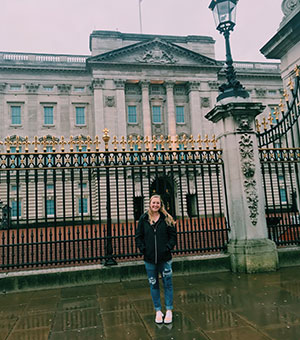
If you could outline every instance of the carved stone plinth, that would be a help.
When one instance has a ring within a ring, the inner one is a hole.
[[[228,251],[231,255],[231,263],[233,271],[252,273],[258,271],[263,271],[276,270],[278,263],[278,259],[277,250],[274,242],[268,239],[265,211],[265,201],[262,183],[262,177],[256,136],[254,126],[255,117],[263,111],[264,107],[261,103],[255,103],[247,101],[247,99],[232,98],[228,98],[219,102],[205,117],[215,123],[215,129],[216,135],[220,142],[223,153],[224,166],[225,170],[228,208],[228,219],[231,229]]]

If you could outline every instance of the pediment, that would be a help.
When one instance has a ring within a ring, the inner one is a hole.
[[[175,44],[156,38],[155,39],[145,42],[138,43],[98,55],[87,59],[87,64],[91,66],[99,64],[117,64],[153,65],[174,66],[215,67],[219,67],[220,63],[215,60],[190,50]]]

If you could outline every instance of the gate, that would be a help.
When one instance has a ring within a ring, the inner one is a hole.
[[[7,150],[0,155],[0,194],[2,209],[0,236],[0,270],[6,270],[102,262],[108,265],[123,260],[132,260],[140,258],[134,242],[135,229],[140,215],[147,209],[150,196],[155,191],[161,193],[177,222],[178,241],[174,253],[178,255],[220,252],[225,249],[228,239],[229,224],[225,217],[226,207],[226,192],[221,185],[224,179],[222,151],[216,147],[215,139],[188,138],[184,136],[173,141],[169,138],[151,139],[138,137],[134,140],[131,136],[126,140],[109,139],[108,131],[104,130],[103,142],[96,136],[94,140],[87,136],[70,137],[67,143],[63,137],[59,140],[55,137],[47,136],[33,141],[17,136],[7,137],[4,143]]]
[[[300,244],[300,216],[299,211],[300,205],[300,178],[299,174],[300,158],[300,134],[299,121],[300,113],[299,100],[300,96],[299,79],[300,68],[296,66],[294,80],[290,79],[289,84],[289,94],[285,89],[284,93],[285,103],[281,101],[278,108],[276,108],[270,113],[268,118],[263,118],[261,124],[257,121],[256,123],[258,135],[258,140],[262,173],[266,204],[266,215],[269,238],[279,246]],[[263,125],[263,131],[260,130]]]

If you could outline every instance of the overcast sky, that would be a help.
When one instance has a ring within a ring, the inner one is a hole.
[[[90,54],[89,47],[89,35],[94,30],[115,30],[126,33],[140,33],[138,4],[140,0],[0,0],[0,51],[44,53],[79,54]],[[224,38],[216,31],[212,14],[208,7],[212,0],[142,0],[142,19],[143,33],[175,35],[201,35],[213,37],[216,41],[216,59],[225,59]],[[281,11],[281,0],[240,0],[237,9],[237,26],[231,36],[232,53],[234,60],[261,61],[267,61],[258,50],[276,33],[283,15]]]

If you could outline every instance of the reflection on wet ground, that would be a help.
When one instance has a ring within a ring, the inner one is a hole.
[[[300,340],[300,267],[293,267],[272,273],[245,275],[229,273],[217,273],[174,277],[174,320],[172,325],[155,325],[154,320],[154,313],[147,280],[127,282],[95,285],[18,293],[0,294],[0,339],[33,340],[51,339],[59,340],[128,339],[132,340],[161,339],[200,340],[204,339],[217,340]]]

